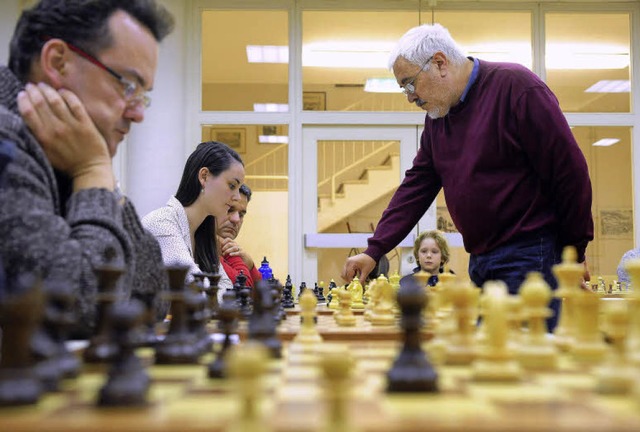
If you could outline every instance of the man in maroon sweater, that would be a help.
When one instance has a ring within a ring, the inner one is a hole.
[[[469,276],[480,287],[488,280],[503,280],[511,293],[516,294],[527,272],[539,271],[554,289],[557,285],[550,268],[559,261],[562,248],[567,245],[576,246],[580,263],[584,262],[586,245],[593,239],[592,200],[591,186],[585,159],[575,140],[555,97],[545,83],[529,70],[517,64],[487,62],[465,56],[445,28],[437,24],[415,27],[404,35],[391,55],[389,65],[408,99],[427,112],[419,150],[402,183],[392,198],[364,252],[348,259],[343,270],[342,277],[349,281],[357,274],[364,280],[380,258],[407,236],[435,199],[440,189],[444,190],[448,209],[470,255]]]
[[[228,210],[227,217],[220,225],[217,230],[217,234],[220,245],[221,254],[220,263],[233,283],[241,270],[247,277],[246,285],[252,287],[256,281],[261,280],[261,274],[256,267],[252,258],[235,240],[238,235],[243,223],[247,210],[248,202],[250,201],[252,192],[246,184],[240,186],[240,199]]]

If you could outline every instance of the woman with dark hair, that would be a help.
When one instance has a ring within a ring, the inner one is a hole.
[[[222,221],[235,201],[240,199],[239,191],[244,179],[244,165],[238,153],[222,143],[216,141],[202,142],[189,157],[185,165],[181,181],[175,196],[170,198],[167,205],[151,212],[143,218],[142,223],[157,239],[162,250],[163,260],[166,265],[190,265],[190,274],[201,272],[213,272],[222,275],[219,284],[221,294],[227,288],[232,288],[232,283],[220,265],[215,238],[215,221]]]

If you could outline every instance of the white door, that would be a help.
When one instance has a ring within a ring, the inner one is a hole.
[[[302,256],[293,259],[302,265],[300,274],[305,276],[293,282],[298,285],[303,281],[312,286],[315,282],[324,281],[326,287],[333,278],[338,285],[343,284],[340,275],[346,257],[365,250],[367,245],[366,241],[377,224],[393,193],[402,180],[405,172],[411,165],[419,142],[418,128],[414,126],[396,127],[314,127],[303,128],[302,162],[302,205],[295,208],[301,208],[302,215],[300,227],[303,240]],[[388,255],[391,271],[406,272],[407,263],[406,254],[410,255],[417,230],[435,227],[435,212],[432,206],[411,234],[393,251]]]

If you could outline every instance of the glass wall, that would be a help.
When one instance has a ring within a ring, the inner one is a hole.
[[[634,117],[621,115],[632,113],[631,35],[637,4],[631,3],[601,8],[595,3],[523,3],[513,4],[484,2],[464,3],[441,1],[431,9],[426,2],[414,2],[423,9],[411,9],[404,3],[380,0],[335,2],[335,8],[324,2],[284,0],[268,2],[238,0],[231,5],[220,0],[211,0],[213,8],[202,12],[202,50],[201,111],[209,114],[209,124],[203,127],[204,136],[213,136],[214,128],[228,129],[232,141],[241,136],[246,148],[247,181],[257,191],[285,193],[278,200],[253,209],[261,220],[275,207],[285,210],[289,202],[301,202],[302,198],[296,188],[305,174],[299,171],[301,152],[290,143],[259,144],[259,136],[300,137],[306,124],[327,126],[344,125],[420,125],[423,117],[421,110],[406,101],[387,65],[388,52],[405,31],[418,24],[437,22],[447,27],[454,38],[469,55],[491,61],[508,61],[523,64],[541,76],[557,96],[563,110],[577,126],[572,129],[589,163],[594,195],[593,213],[596,226],[596,238],[586,251],[593,274],[612,274],[622,253],[634,246],[632,171]],[[323,229],[330,233],[367,232],[378,220],[370,214],[361,219],[355,211]],[[453,233],[443,195],[437,198],[433,224]],[[300,223],[293,220],[297,210],[289,205],[290,240],[290,245],[305,234],[296,230]],[[462,248],[455,248],[456,273],[465,273],[468,256]],[[300,112],[290,111],[288,101],[301,93]],[[283,155],[275,165],[265,162],[271,152]],[[595,143],[606,138],[619,140],[607,147]],[[380,203],[388,203],[389,193],[379,194]],[[229,116],[236,111],[243,119],[237,122]],[[301,47],[299,52],[289,53],[289,46]],[[289,41],[289,35],[299,35],[300,41]],[[318,186],[318,196],[328,193]],[[291,79],[299,87],[292,90]],[[291,59],[298,63],[289,69]],[[374,113],[391,113],[387,116],[378,116]],[[276,243],[284,244],[282,235]],[[280,117],[267,117],[274,112]],[[216,120],[218,112],[224,120]]]
[[[245,182],[253,192],[241,230],[237,240],[252,257],[257,264],[266,256],[275,275],[287,275],[288,202],[288,127],[284,125],[261,125],[215,124],[217,125],[202,125],[202,141],[212,140],[223,142],[240,154],[245,166]]]
[[[630,13],[546,13],[545,18],[546,39],[545,52],[546,82],[559,99],[563,112],[630,112],[630,40]]]
[[[317,163],[318,183],[317,188],[318,206],[317,213],[318,233],[373,233],[382,213],[388,204],[400,178],[400,141],[366,140],[349,140],[337,141],[319,140],[317,144]],[[318,249],[318,276],[320,280],[328,281],[340,274],[345,258],[362,252],[358,247],[349,249]],[[399,271],[399,254],[396,250],[389,259],[396,258],[392,270]]]
[[[201,105],[203,111],[286,111],[288,100],[288,15],[286,11],[277,11],[253,10],[249,11],[223,10],[207,10],[202,13],[202,82]]]
[[[586,126],[572,128],[574,135],[586,157],[593,189],[593,201],[592,212],[594,220],[594,241],[587,247],[587,259],[592,275],[612,275],[616,273],[616,269],[622,254],[633,247],[633,204],[631,127],[598,127]]]

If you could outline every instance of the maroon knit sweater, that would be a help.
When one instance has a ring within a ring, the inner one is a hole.
[[[478,75],[464,101],[453,107],[445,117],[434,120],[427,117],[418,153],[382,217],[365,253],[377,260],[405,238],[443,187],[449,212],[464,241],[465,249],[472,254],[483,254],[534,230],[549,229],[557,233],[561,245],[575,245],[581,262],[587,243],[593,239],[593,222],[591,212],[592,192],[586,161],[576,142],[553,93],[535,74],[520,65],[480,61]]]

